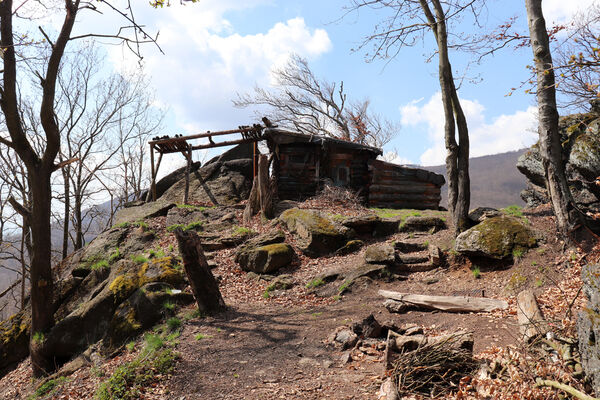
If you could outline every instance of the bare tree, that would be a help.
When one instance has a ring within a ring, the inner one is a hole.
[[[557,81],[556,89],[560,96],[558,105],[565,108],[578,110],[589,107],[589,102],[600,98],[600,54],[598,50],[600,46],[600,4],[594,4],[586,10],[576,15],[570,25],[565,28],[565,38],[555,41],[552,51],[554,55],[553,64]]]
[[[527,11],[531,45],[533,53],[537,78],[537,95],[539,125],[538,129],[540,150],[546,178],[546,184],[556,218],[557,227],[562,237],[567,241],[577,225],[583,222],[582,215],[578,212],[571,194],[566,177],[558,126],[559,118],[556,100],[555,77],[548,34],[540,0],[525,0]]]
[[[272,72],[276,82],[275,88],[269,89],[255,87],[253,94],[239,94],[233,102],[236,107],[263,106],[255,112],[260,119],[261,113],[267,113],[271,122],[309,134],[319,134],[381,148],[393,138],[399,130],[399,126],[370,111],[370,101],[348,102],[343,82],[333,83],[319,79],[309,67],[307,60],[297,55],[293,55],[285,66]]]
[[[13,149],[25,166],[32,200],[29,206],[12,201],[13,208],[30,221],[32,244],[32,250],[30,267],[32,320],[30,350],[33,373],[38,376],[51,372],[55,367],[51,349],[45,348],[42,338],[54,325],[54,309],[53,301],[54,287],[51,264],[51,178],[52,174],[64,165],[54,163],[61,146],[60,130],[55,111],[57,79],[67,44],[72,40],[99,36],[93,33],[72,36],[72,31],[79,12],[86,9],[101,11],[98,7],[118,13],[125,21],[124,27],[116,29],[115,35],[99,35],[107,38],[111,38],[126,44],[136,54],[140,53],[139,42],[154,41],[135,20],[130,4],[126,13],[106,0],[91,2],[76,0],[64,0],[64,19],[57,35],[53,38],[40,27],[42,37],[32,42],[30,36],[18,31],[20,25],[13,24],[15,16],[22,17],[20,7],[13,7],[13,0],[5,0],[0,3],[0,45],[2,49],[2,79],[0,85],[0,104],[10,138],[0,137],[0,144]],[[24,127],[24,122],[20,112],[22,100],[19,96],[18,85],[19,76],[29,69],[38,77],[39,101],[39,116],[43,133],[44,146],[42,151],[36,151]],[[28,56],[27,49],[43,48],[50,55],[37,65],[24,62]]]
[[[373,44],[373,52],[367,55],[371,61],[376,58],[389,59],[395,57],[403,47],[415,45],[429,30],[435,38],[438,58],[438,73],[445,119],[444,134],[447,153],[446,164],[448,183],[448,204],[457,234],[468,228],[468,214],[470,202],[469,157],[469,138],[467,122],[459,99],[448,51],[453,46],[449,42],[448,24],[470,11],[477,20],[478,0],[452,0],[448,1],[436,0],[351,0],[352,5],[351,10],[366,8],[389,10],[389,17],[376,27],[373,33],[365,39],[360,48],[364,48],[368,44]]]
[[[86,234],[90,227],[98,224],[94,222],[94,216],[103,216],[93,204],[100,202],[111,190],[101,182],[121,168],[123,162],[129,164],[129,158],[133,156],[131,146],[147,139],[150,135],[158,133],[162,119],[162,113],[152,107],[153,96],[147,90],[147,83],[140,71],[131,75],[113,74],[107,77],[100,73],[101,58],[98,54],[96,48],[91,44],[75,52],[74,56],[66,57],[58,79],[59,93],[56,112],[60,127],[63,145],[60,153],[61,159],[74,161],[63,168],[64,200],[65,206],[63,239],[66,240],[70,217],[73,228],[73,247],[76,251],[84,246]],[[119,183],[127,202],[129,183],[126,178],[124,181],[112,180]],[[128,158],[122,157],[125,151],[129,151]],[[63,251],[67,245],[63,242]]]

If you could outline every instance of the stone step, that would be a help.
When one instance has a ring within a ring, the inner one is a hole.
[[[397,265],[397,270],[400,272],[407,272],[411,273],[416,272],[423,272],[430,271],[437,268],[438,267],[433,264],[428,262],[424,263],[412,264],[401,264]]]
[[[436,232],[446,228],[446,223],[441,218],[437,217],[408,217],[400,226],[400,232]]]
[[[396,242],[395,245],[395,249],[403,253],[411,253],[423,251],[427,249],[428,247],[429,246],[423,243],[407,242]]]
[[[429,253],[425,253],[415,254],[414,253],[409,255],[399,254],[398,257],[398,262],[401,264],[417,264],[426,263],[430,261]]]

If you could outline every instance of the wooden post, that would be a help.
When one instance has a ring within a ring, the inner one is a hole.
[[[211,272],[205,257],[198,235],[192,231],[187,231],[177,228],[174,232],[177,240],[180,253],[183,260],[184,268],[191,288],[198,305],[199,311],[203,313],[215,313],[225,310],[226,306],[219,290],[218,284]]]
[[[256,177],[257,175],[257,157],[260,153],[258,151],[258,142],[254,142],[253,147],[253,177]]]
[[[153,144],[150,144],[150,150],[151,172],[151,189],[152,201],[156,201],[156,173],[154,165],[154,148]]]
[[[185,189],[184,193],[183,204],[188,204],[189,196],[190,176],[192,157],[192,152],[191,145],[188,146],[188,151],[184,154],[186,158],[187,164],[186,163],[185,184]]]

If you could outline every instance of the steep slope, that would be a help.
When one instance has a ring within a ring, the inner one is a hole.
[[[515,204],[520,205],[524,204],[519,194],[526,186],[526,178],[517,170],[516,165],[518,158],[527,150],[523,149],[517,151],[473,158],[470,159],[471,197],[471,209],[480,206],[485,206],[499,208]],[[422,167],[436,173],[443,174],[446,178],[446,169],[444,164],[439,166]],[[447,185],[442,186],[442,197],[441,206],[447,206]]]

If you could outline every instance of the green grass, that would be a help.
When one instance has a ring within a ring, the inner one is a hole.
[[[176,306],[177,305],[169,301],[167,301],[163,304],[163,308],[166,310],[171,311],[175,310]]]
[[[517,205],[511,205],[507,207],[500,210],[504,213],[504,214],[520,218],[523,217],[522,209],[523,208]]]
[[[130,352],[134,351],[136,346],[136,342],[134,341],[130,341],[130,342],[126,344],[126,349]]]
[[[117,247],[113,253],[109,256],[109,263],[111,264],[119,260],[121,257],[120,251],[118,247]]]
[[[520,260],[522,257],[524,253],[523,249],[514,249],[512,253],[513,259],[518,260]]]
[[[202,230],[203,225],[203,221],[196,221],[187,225],[179,224],[175,224],[171,225],[166,228],[167,231],[173,233],[176,229],[180,229],[184,231],[193,230],[197,231]]]
[[[167,326],[170,331],[174,331],[180,328],[182,324],[181,320],[179,318],[173,317],[171,318],[169,318],[166,322]]]
[[[172,244],[168,246],[168,250],[169,252],[173,252],[174,251],[174,247]]]
[[[90,267],[92,271],[93,270],[98,270],[109,267],[109,261],[103,259],[95,263]]]
[[[203,333],[198,333],[200,334],[196,334],[194,338],[195,338],[195,340],[199,341],[205,339],[211,338],[211,336],[202,334]]]
[[[543,280],[541,278],[537,278],[534,283],[536,287],[540,288],[543,284]]]
[[[113,228],[127,228],[131,225],[127,222],[124,222],[113,226]]]
[[[32,340],[35,344],[39,345],[43,343],[45,341],[45,337],[44,333],[40,332],[35,332],[33,335]]]
[[[239,226],[235,226],[231,229],[233,230],[233,234],[237,236],[244,236],[249,235],[255,233],[252,229],[244,227]]]
[[[190,209],[194,210],[203,211],[209,209],[214,208],[214,206],[210,207],[203,206],[199,206],[184,204],[177,204],[176,206],[177,208],[186,209]]]
[[[165,257],[165,253],[163,250],[159,249],[155,250],[156,249],[151,249],[149,252],[149,258],[161,258]]]
[[[476,279],[479,279],[481,276],[480,268],[477,266],[473,266],[471,269],[473,277]]]
[[[323,279],[319,278],[316,278],[310,281],[306,284],[306,288],[309,289],[316,288],[325,284],[325,282]]]
[[[270,298],[270,292],[269,290],[265,290],[262,295],[263,298],[266,299]]]
[[[351,285],[352,281],[349,281],[347,280],[343,282],[343,284],[339,287],[338,292],[340,294],[341,294],[348,289],[349,286]]]
[[[148,261],[148,259],[142,255],[132,255],[131,258],[132,261],[139,264],[147,263]]]
[[[35,390],[34,394],[28,397],[28,400],[32,400],[46,396],[54,392],[56,389],[67,381],[67,378],[63,376],[64,377],[60,377],[46,381]]]
[[[334,299],[332,300],[339,301],[340,301],[342,297],[341,295],[336,295],[332,297]]]
[[[143,229],[144,231],[148,229],[149,227],[147,223],[143,221],[136,221],[134,224],[134,225]]]

